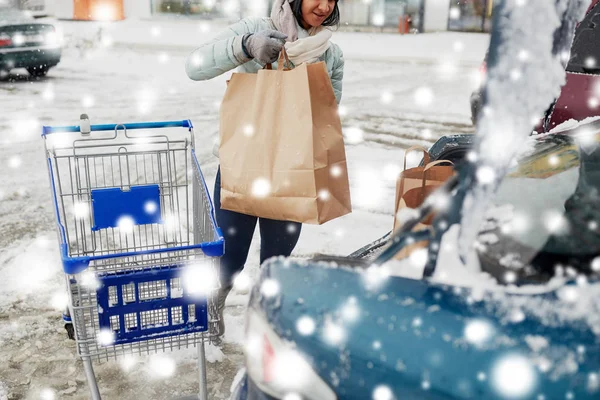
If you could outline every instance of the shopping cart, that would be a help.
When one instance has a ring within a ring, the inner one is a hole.
[[[96,125],[90,125],[86,115],[82,115],[81,126],[43,127],[43,134],[56,215],[61,257],[66,278],[69,297],[68,313],[73,325],[77,351],[82,360],[93,399],[101,399],[91,361],[101,362],[132,354],[139,355],[197,346],[200,381],[200,399],[207,399],[204,344],[219,335],[215,296],[218,285],[218,259],[224,252],[224,237],[216,224],[211,199],[195,153],[192,123],[188,120],[167,122]]]

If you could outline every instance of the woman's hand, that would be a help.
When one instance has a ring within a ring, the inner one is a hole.
[[[245,36],[243,40],[243,47],[249,57],[256,59],[264,64],[271,63],[277,61],[279,54],[284,46],[287,35],[275,30],[263,30],[263,31]]]

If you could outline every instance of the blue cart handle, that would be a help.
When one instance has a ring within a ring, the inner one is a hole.
[[[182,120],[178,121],[147,122],[139,123],[109,124],[91,125],[91,131],[113,131],[117,128],[122,129],[124,128],[128,130],[143,129],[165,128],[174,127],[193,128],[191,120]],[[42,137],[51,134],[57,133],[80,132],[80,125],[75,126],[64,126],[60,127],[48,126],[43,126],[42,133]]]

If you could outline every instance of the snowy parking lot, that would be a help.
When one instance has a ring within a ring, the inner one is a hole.
[[[78,35],[79,26],[65,25],[65,46],[62,62],[43,79],[31,79],[24,70],[14,70],[8,80],[0,82],[0,159],[2,163],[0,195],[0,399],[88,399],[88,393],[82,364],[77,359],[74,343],[67,339],[60,317],[64,302],[64,278],[59,257],[41,129],[42,125],[76,125],[81,113],[88,113],[92,123],[114,123],[190,119],[194,122],[198,158],[209,185],[213,184],[218,161],[212,154],[213,143],[218,133],[219,104],[225,88],[225,76],[206,82],[193,82],[185,76],[184,63],[190,36],[173,46],[158,39],[155,48],[149,43],[127,43],[110,36]],[[306,226],[293,256],[302,258],[318,253],[345,255],[388,232],[392,228],[395,180],[401,168],[405,148],[414,145],[429,145],[442,135],[472,133],[468,96],[477,85],[478,61],[483,57],[487,36],[475,34],[421,35],[418,49],[408,50],[398,58],[398,49],[387,51],[379,42],[410,48],[412,38],[395,35],[338,32],[341,48],[360,38],[347,53],[341,114],[346,136],[351,188],[354,210],[352,214],[321,226]],[[95,366],[101,392],[106,399],[169,399],[191,394],[198,388],[194,349]],[[227,333],[221,349],[209,348],[209,398],[228,399],[234,376],[243,365],[242,342],[247,287],[257,273],[259,254],[256,239],[243,278],[228,302],[226,312]],[[160,31],[161,22],[145,23],[139,22],[136,32],[146,29],[149,37]],[[440,45],[455,55],[454,60],[437,56]]]

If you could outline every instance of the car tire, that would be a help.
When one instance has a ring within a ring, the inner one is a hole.
[[[28,73],[33,77],[42,77],[46,76],[50,68],[51,67],[45,66],[42,66],[38,67],[33,67],[27,68]]]
[[[0,81],[5,81],[9,79],[10,75],[10,69],[0,68]]]

